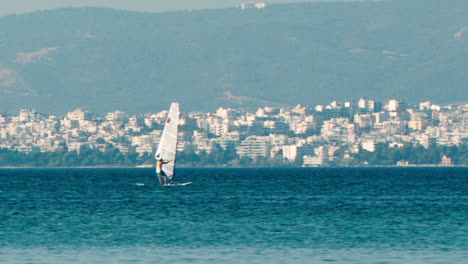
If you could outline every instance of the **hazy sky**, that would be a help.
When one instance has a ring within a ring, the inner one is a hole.
[[[158,12],[172,10],[203,9],[208,8],[218,8],[239,6],[238,5],[243,2],[249,2],[253,0],[0,0],[0,16],[17,13],[25,13],[40,10],[51,9],[65,7],[87,6],[110,7],[114,8],[132,10],[152,12]],[[271,3],[311,2],[324,1],[322,2],[341,1],[355,1],[353,0],[263,0],[264,2]]]

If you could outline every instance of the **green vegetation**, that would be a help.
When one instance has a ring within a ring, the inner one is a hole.
[[[132,153],[124,154],[114,147],[104,152],[100,152],[96,149],[91,149],[87,146],[83,146],[79,153],[76,151],[43,152],[32,152],[26,153],[5,149],[0,149],[0,166],[9,167],[69,167],[92,166],[133,166],[141,164],[147,160],[153,159],[148,155],[139,158],[137,153]]]
[[[84,146],[78,151],[66,151],[50,152],[34,152],[26,153],[4,149],[0,149],[0,166],[5,167],[70,167],[93,166],[134,166],[153,163],[153,157],[150,153],[139,157],[137,153],[123,153],[115,148],[111,148],[104,152]],[[468,165],[468,143],[457,146],[431,146],[427,149],[421,146],[407,145],[403,147],[390,147],[386,144],[377,144],[374,152],[363,150],[353,156],[351,160],[346,160],[339,157],[328,165],[333,166],[394,166],[398,161],[405,160],[411,164],[420,165],[439,164],[443,155],[451,157],[454,165]],[[277,153],[275,157],[261,157],[255,160],[248,157],[239,157],[232,146],[224,150],[219,147],[210,153],[203,152],[198,154],[190,150],[183,151],[178,153],[178,166],[183,167],[300,167],[303,161],[300,155],[295,161],[288,161],[284,159],[281,152]]]
[[[283,158],[282,154],[278,153],[274,158],[266,157],[261,157],[255,160],[249,157],[240,157],[236,152],[234,147],[228,146],[226,150],[224,150],[220,147],[210,153],[203,152],[198,154],[192,151],[185,151],[178,153],[178,164],[187,167],[282,167],[301,166],[302,162],[301,160],[297,160],[291,162]]]
[[[426,149],[420,145],[415,146],[411,145],[406,145],[402,147],[389,147],[388,144],[377,144],[375,152],[371,152],[361,149],[359,153],[354,156],[350,164],[355,166],[372,165],[370,166],[383,165],[381,166],[395,165],[399,161],[404,160],[409,162],[409,164],[421,165],[426,164],[440,164],[443,155],[450,157],[455,165],[468,165],[468,144],[465,143],[458,146],[437,146],[434,144],[430,146]]]
[[[111,148],[104,152],[101,152],[96,149],[91,149],[84,145],[79,152],[75,151],[41,152],[22,152],[6,149],[0,149],[0,166],[5,167],[72,167],[95,166],[127,166],[131,167],[146,164],[152,164],[154,159],[152,154],[147,154],[140,156],[136,153],[122,153],[116,148]],[[204,152],[197,154],[191,150],[179,152],[177,161],[178,166],[185,167],[260,167],[283,166],[300,166],[299,161],[291,162],[284,160],[281,154],[273,158],[266,158],[262,157],[256,160],[246,157],[239,157],[233,147],[229,147],[225,150],[219,147],[210,153]]]

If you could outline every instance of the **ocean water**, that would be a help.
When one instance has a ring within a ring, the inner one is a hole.
[[[189,186],[160,187],[157,183],[153,169],[0,169],[0,263],[220,263],[453,263],[468,263],[468,168],[399,168],[235,169],[214,169],[178,169],[177,178],[179,182],[193,181]]]

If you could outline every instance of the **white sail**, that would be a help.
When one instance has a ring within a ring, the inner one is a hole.
[[[177,138],[178,132],[179,116],[180,112],[179,107],[179,103],[173,102],[171,105],[165,124],[158,147],[155,154],[155,159],[162,158],[164,165],[162,166],[162,170],[167,177],[171,180],[173,179],[176,160]]]

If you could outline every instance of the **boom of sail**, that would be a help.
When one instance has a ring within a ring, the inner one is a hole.
[[[176,160],[176,156],[178,128],[180,111],[179,108],[179,103],[173,102],[170,107],[170,108],[161,137],[158,147],[156,151],[155,156],[156,160],[160,158],[164,161],[164,165],[162,166],[162,170],[169,180],[172,180],[174,176]]]

